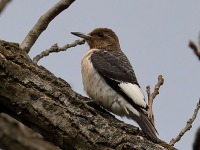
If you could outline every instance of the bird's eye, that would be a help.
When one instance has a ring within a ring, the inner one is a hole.
[[[99,33],[98,36],[99,37],[104,37],[104,34],[103,33]]]

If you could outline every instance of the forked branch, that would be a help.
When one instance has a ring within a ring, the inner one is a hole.
[[[31,48],[34,44],[40,35],[48,26],[51,21],[64,10],[68,8],[75,0],[61,0],[49,10],[43,15],[42,15],[32,29],[31,29],[26,37],[21,44],[20,47],[22,49],[27,52],[28,54]]]
[[[164,81],[164,79],[162,75],[159,75],[158,78],[158,82],[155,86],[154,91],[155,92],[151,93],[149,84],[146,88],[146,90],[148,97],[148,101],[149,111],[148,109],[149,118],[152,124],[154,125],[154,121],[153,108],[153,102],[155,98],[159,93],[160,86],[163,85]]]

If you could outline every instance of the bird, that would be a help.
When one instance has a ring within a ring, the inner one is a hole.
[[[144,133],[149,137],[153,139],[157,139],[157,130],[148,117],[148,105],[145,100],[145,97],[139,84],[132,66],[126,55],[125,55],[120,47],[120,43],[118,38],[115,32],[108,28],[96,28],[91,32],[87,34],[80,32],[70,32],[74,35],[82,38],[86,41],[90,48],[85,54],[82,59],[81,64],[81,68],[82,78],[84,89],[89,97],[102,107],[111,112],[122,117],[126,117],[136,122],[141,128]]]

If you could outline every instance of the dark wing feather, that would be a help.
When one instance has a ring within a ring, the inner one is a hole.
[[[105,51],[100,51],[96,52],[91,55],[91,61],[93,65],[96,70],[104,79],[107,83],[109,85],[116,91],[120,94],[132,105],[137,108],[138,108],[138,105],[131,99],[125,94],[119,86],[120,82],[121,84],[122,82],[135,84],[139,86],[134,72],[130,63],[127,58],[121,50],[116,51],[108,50],[103,50]]]

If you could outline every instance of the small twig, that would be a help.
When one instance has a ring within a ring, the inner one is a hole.
[[[77,40],[73,42],[73,43],[65,45],[66,46],[60,47],[58,46],[57,43],[51,46],[51,48],[47,49],[38,55],[33,58],[33,61],[36,65],[40,59],[44,57],[49,55],[50,53],[64,51],[72,47],[74,47],[78,45],[81,45],[85,43],[85,40]]]
[[[150,96],[151,94],[150,87],[149,84],[146,88],[146,90],[148,98],[148,104],[149,102]]]
[[[193,41],[189,41],[189,46],[193,51],[200,61],[200,51],[198,47]]]
[[[146,88],[146,90],[148,97],[148,104],[149,108],[148,110],[149,118],[152,124],[154,125],[154,121],[153,108],[153,101],[155,98],[159,93],[160,86],[163,85],[164,81],[164,79],[161,74],[160,76],[159,74],[158,78],[158,82],[155,86],[154,91],[151,95],[150,87],[149,84]]]
[[[47,27],[50,22],[58,15],[64,10],[68,8],[75,0],[61,0],[49,10],[43,15],[42,15],[34,26],[29,32],[28,34],[23,41],[20,46],[21,50],[22,49],[28,53],[40,35]]]
[[[192,124],[196,118],[197,115],[200,108],[200,98],[199,101],[197,104],[193,114],[191,118],[188,120],[186,125],[181,131],[178,135],[177,137],[172,139],[169,144],[173,146],[174,146],[175,143],[179,141],[184,134],[192,128]]]
[[[0,15],[6,7],[9,2],[11,2],[11,0],[0,0]]]

